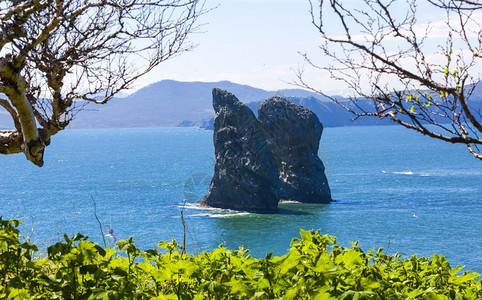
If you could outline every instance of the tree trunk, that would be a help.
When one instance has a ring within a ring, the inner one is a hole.
[[[14,132],[10,132],[0,135],[1,146],[0,151],[7,153],[16,153],[23,151],[29,161],[40,167],[43,165],[43,155],[45,147],[45,143],[41,137],[37,128],[32,105],[28,100],[26,96],[27,86],[26,80],[19,74],[8,60],[4,59],[0,64],[0,73],[3,83],[2,90],[8,98],[17,112],[17,120],[21,127],[21,137],[18,131]],[[23,147],[21,147],[19,152],[19,138],[23,138]],[[4,84],[6,80],[8,83]]]

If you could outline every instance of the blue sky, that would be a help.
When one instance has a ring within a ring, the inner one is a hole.
[[[318,47],[322,42],[319,34],[311,22],[310,5],[308,0],[207,0],[207,6],[216,8],[200,18],[201,32],[191,36],[191,40],[198,46],[191,51],[163,63],[136,83],[134,90],[151,83],[166,79],[185,81],[215,81],[226,80],[270,90],[275,90],[295,87],[291,84],[297,79],[295,71],[302,67],[305,71],[305,79],[315,87],[327,93],[342,93],[347,88],[339,81],[332,80],[327,73],[312,68],[306,65],[303,58],[298,52],[306,53],[318,64],[326,65],[331,63],[321,53]],[[424,1],[417,1],[417,24],[422,32],[431,21],[430,39],[424,43],[433,53],[435,63],[441,59],[437,55],[437,45],[444,44],[446,32],[442,25],[446,15],[443,10],[434,9]],[[343,0],[351,5],[357,6],[357,0]],[[336,33],[340,25],[334,25],[328,28]],[[482,14],[473,15],[476,21]],[[391,47],[397,48],[396,41]],[[400,16],[405,12],[401,9]]]
[[[315,27],[311,23],[309,11],[309,2],[304,0],[224,0],[220,2],[208,0],[207,5],[211,7],[219,3],[218,7],[201,18],[199,23],[204,23],[199,34],[192,35],[192,41],[198,45],[195,49],[163,63],[156,69],[137,82],[136,88],[164,79],[172,79],[184,81],[213,81],[226,80],[272,90],[294,87],[287,83],[295,80],[294,70],[303,65],[303,59],[297,52],[314,52],[320,40]]]

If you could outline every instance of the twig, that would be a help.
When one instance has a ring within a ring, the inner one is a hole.
[[[186,224],[183,213],[184,209],[184,205],[183,208],[181,210],[181,219],[183,227],[183,245],[182,254],[186,254]]]
[[[387,253],[390,247],[391,241],[391,235],[389,235],[388,243],[387,247],[385,251],[385,255],[387,255]]]
[[[101,222],[98,217],[96,211],[96,203],[92,195],[90,195],[94,206],[94,215],[97,220],[97,221],[99,224],[100,229],[102,237],[104,243],[104,247],[107,248],[107,247],[103,231]]]
[[[30,234],[28,239],[31,240],[31,238],[34,232],[35,219],[34,216],[31,216],[32,221],[31,230]]]
[[[197,244],[199,244],[199,241],[195,233],[195,231],[191,231],[189,227],[190,226],[186,226],[187,230],[187,232],[191,238],[193,242],[194,252],[196,254],[200,254],[198,253],[203,250],[201,248],[199,245],[199,250]]]
[[[58,224],[59,223],[56,223],[57,231],[58,238],[58,242],[62,241],[61,240],[60,235],[60,228]]]

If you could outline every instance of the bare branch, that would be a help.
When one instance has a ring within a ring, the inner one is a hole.
[[[328,66],[318,65],[305,55],[306,62],[312,67],[329,73],[332,78],[342,81],[354,92],[355,97],[348,99],[339,99],[329,98],[353,114],[355,118],[370,116],[382,118],[389,118],[396,123],[431,137],[452,143],[466,144],[473,156],[480,159],[481,152],[477,146],[482,144],[482,116],[470,107],[470,97],[480,79],[480,64],[482,37],[481,25],[473,13],[482,7],[478,1],[435,0],[428,2],[446,14],[446,23],[436,22],[446,33],[445,43],[438,44],[438,52],[424,41],[430,39],[431,25],[417,25],[418,4],[415,0],[397,1],[369,0],[357,1],[356,5],[351,3],[333,0],[325,1],[319,0],[319,13],[311,2],[311,13],[312,21],[325,41],[320,47],[326,57],[332,58],[333,64]],[[303,79],[303,73],[298,73],[298,85],[317,91]],[[329,29],[325,25],[327,17],[334,17],[338,24],[331,23]],[[372,105],[365,105],[369,99]],[[341,28],[342,36],[336,28]]]
[[[23,134],[21,147],[28,159],[40,166],[43,162],[43,152],[52,135],[65,128],[85,105],[86,101],[102,104],[108,101],[121,91],[129,88],[138,79],[166,60],[191,49],[188,36],[197,29],[196,22],[199,16],[205,13],[203,1],[195,0],[136,0],[124,1],[110,0],[78,1],[74,0],[64,1],[42,0],[16,1],[2,1],[0,8],[0,49],[2,53],[0,60],[0,92],[8,96],[1,106],[15,108],[16,114],[10,113],[18,132]]]

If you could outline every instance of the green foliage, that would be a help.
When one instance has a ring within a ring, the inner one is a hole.
[[[104,249],[79,233],[71,238],[64,236],[64,240],[48,247],[47,257],[35,257],[34,253],[38,251],[36,246],[28,242],[19,242],[18,220],[5,220],[0,219],[0,299],[219,299],[482,299],[482,287],[479,273],[461,272],[462,267],[452,268],[445,258],[436,254],[430,258],[413,256],[405,259],[399,255],[385,255],[381,249],[364,252],[355,241],[350,248],[337,245],[335,237],[312,231],[300,231],[301,239],[293,239],[289,252],[282,256],[274,256],[270,253],[263,259],[252,258],[245,249],[228,250],[223,247],[196,255],[182,254],[182,246],[173,241],[169,243],[161,242],[158,249],[143,251],[135,247],[132,238],[117,242],[116,249]]]

